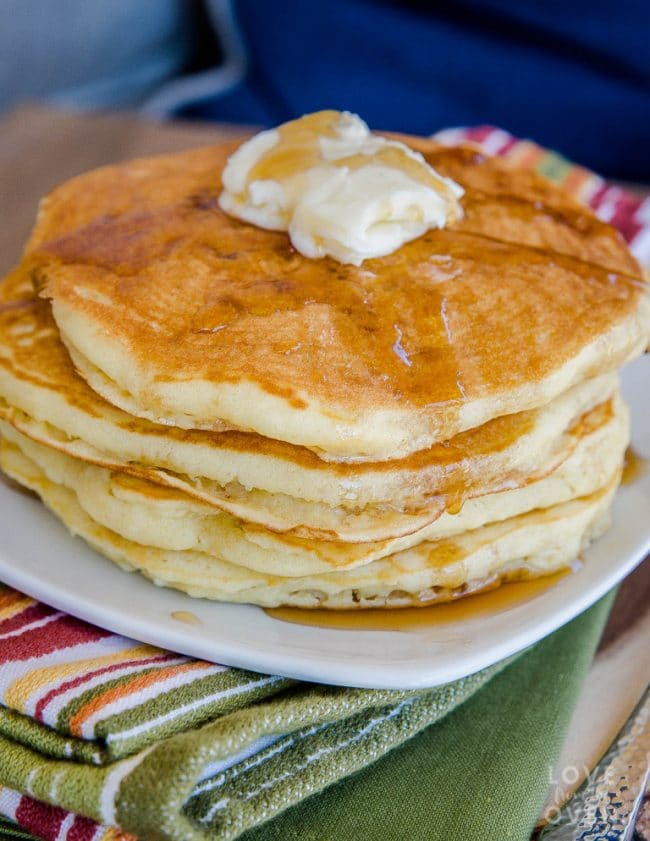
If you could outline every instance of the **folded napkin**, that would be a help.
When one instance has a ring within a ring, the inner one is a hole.
[[[609,598],[523,655],[446,686],[418,692],[358,690],[294,682],[179,657],[108,633],[40,604],[6,588],[0,596],[0,700],[0,812],[44,839],[129,839],[116,826],[142,839],[231,839],[370,764],[427,727],[426,735],[380,768],[328,791],[326,797],[285,813],[261,828],[259,838],[450,838],[463,826],[464,839],[500,839],[506,826],[516,838],[526,838],[541,807],[552,766],[576,696],[605,621]],[[423,822],[420,833],[395,834],[399,826],[413,824],[416,813]],[[387,836],[384,821],[399,821]]]
[[[62,841],[156,840],[193,841],[230,838],[337,841],[386,839],[496,841],[527,839],[539,814],[570,715],[611,604],[612,595],[526,652],[452,684],[426,691],[378,691],[322,686],[205,663],[137,643],[69,617],[6,587],[0,590],[0,809],[2,838],[38,838]],[[530,143],[518,141],[498,129],[481,128],[443,133],[445,142],[469,139],[561,182],[621,229],[640,260],[650,263],[650,206]]]

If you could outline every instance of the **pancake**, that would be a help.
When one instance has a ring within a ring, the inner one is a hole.
[[[126,474],[94,466],[37,443],[0,421],[0,435],[38,467],[49,481],[74,492],[81,507],[92,520],[132,542],[166,550],[181,551],[198,551],[224,561],[256,571],[290,578],[343,569],[351,569],[408,549],[422,542],[448,538],[537,509],[548,508],[575,498],[587,496],[602,488],[620,467],[629,438],[628,412],[619,395],[600,409],[600,418],[590,426],[585,424],[575,449],[562,465],[545,477],[521,487],[468,500],[458,514],[445,513],[429,526],[407,537],[375,543],[350,544],[300,539],[279,535],[214,510],[183,493]]]
[[[397,607],[425,604],[448,600],[506,580],[550,574],[566,566],[608,525],[607,511],[620,477],[620,469],[602,489],[588,496],[545,509],[537,510],[445,540],[420,543],[417,547],[354,569],[309,576],[288,578],[260,573],[222,561],[201,552],[163,550],[134,543],[95,522],[82,508],[74,492],[49,480],[37,465],[5,440],[0,440],[0,462],[3,469],[14,479],[37,493],[74,534],[78,534],[105,555],[126,569],[137,569],[158,584],[178,588],[193,596],[256,604],[268,607],[283,605],[332,608]]]
[[[650,328],[650,297],[640,271],[618,234],[556,187],[533,175],[521,176],[495,160],[465,149],[451,149],[418,139],[406,140],[421,149],[436,170],[462,184],[464,218],[447,228],[429,232],[385,257],[367,261],[359,268],[327,259],[309,260],[291,250],[287,236],[238,222],[219,210],[220,173],[232,145],[217,146],[105,168],[72,180],[45,198],[24,261],[43,296],[51,300],[54,319],[80,373],[97,393],[132,415],[180,428],[219,430],[234,428],[309,448],[331,460],[392,460],[428,448],[503,415],[536,409],[552,401],[583,380],[615,369],[646,348]]]
[[[360,266],[303,257],[285,235],[237,221],[220,210],[221,172],[233,145],[222,145],[107,167],[69,181],[44,198],[21,264],[0,285],[0,469],[42,499],[67,527],[119,565],[194,596],[266,606],[345,608],[397,607],[449,600],[511,579],[550,574],[567,565],[605,528],[629,437],[629,416],[618,390],[617,368],[644,350],[650,336],[650,290],[619,234],[548,181],[468,149],[442,147],[428,140],[401,137],[440,173],[463,187],[462,216]],[[419,223],[416,210],[402,198],[408,222]]]
[[[15,270],[0,286],[0,415],[26,435],[76,457],[115,470],[120,470],[185,492],[236,517],[300,537],[359,542],[388,539],[414,533],[436,520],[447,507],[455,511],[467,498],[526,483],[534,476],[547,474],[570,454],[576,443],[580,417],[611,396],[616,386],[616,376],[608,373],[579,384],[549,404],[538,409],[497,418],[441,444],[400,459],[373,463],[327,462],[308,449],[248,433],[180,430],[132,416],[105,401],[76,373],[61,342],[47,302],[36,299],[24,269]]]

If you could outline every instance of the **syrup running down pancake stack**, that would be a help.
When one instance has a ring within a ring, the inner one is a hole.
[[[422,139],[401,137],[440,173],[463,186],[462,218],[414,239],[392,253],[353,265],[305,257],[292,247],[288,235],[236,220],[219,208],[220,174],[235,146],[221,145],[103,168],[65,183],[44,199],[22,262],[0,285],[0,467],[40,496],[70,529],[120,565],[195,596],[256,604],[335,608],[396,607],[448,600],[510,579],[550,574],[567,565],[605,528],[628,440],[628,412],[618,392],[617,368],[645,350],[650,334],[650,294],[620,235],[549,182],[464,147],[448,148]]]

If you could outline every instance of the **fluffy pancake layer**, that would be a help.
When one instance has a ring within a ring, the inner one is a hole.
[[[248,433],[174,429],[132,416],[105,401],[77,374],[62,343],[46,302],[36,298],[24,272],[17,271],[0,285],[0,402],[0,415],[26,435],[76,457],[180,490],[237,518],[298,537],[351,542],[385,540],[417,532],[437,519],[447,508],[457,509],[465,499],[525,483],[548,473],[570,455],[580,435],[580,419],[613,394],[617,379],[610,373],[579,384],[545,407],[494,419],[483,426],[405,458],[375,463],[336,463],[324,461],[310,450]]]
[[[465,219],[444,230],[430,232],[388,256],[353,268],[328,259],[310,260],[291,251],[285,234],[267,231],[231,219],[218,208],[219,176],[230,147],[214,147],[106,168],[68,182],[44,200],[25,260],[42,293],[51,299],[54,318],[77,367],[95,391],[133,415],[182,428],[236,428],[311,448],[332,459],[394,459],[429,447],[500,416],[541,407],[586,378],[615,369],[644,348],[650,328],[650,299],[638,268],[618,234],[554,186],[529,174],[524,176],[476,152],[407,139],[423,151],[435,169],[463,185]]]
[[[426,541],[409,550],[348,570],[286,578],[234,565],[200,551],[165,550],[136,543],[99,524],[86,513],[74,492],[49,480],[39,466],[15,446],[3,439],[0,443],[0,465],[9,476],[39,494],[43,500],[73,532],[126,569],[139,571],[160,585],[171,586],[196,597],[257,604],[268,607],[281,606],[344,608],[423,605],[455,598],[513,578],[551,574],[570,563],[608,525],[607,512],[621,473],[617,471],[603,488],[590,495],[544,509],[540,509],[443,540]]]
[[[603,487],[619,469],[629,437],[628,412],[618,395],[615,399],[600,407],[592,425],[585,425],[576,447],[562,465],[543,478],[521,487],[470,499],[457,514],[445,513],[429,526],[407,537],[373,543],[349,544],[296,538],[274,533],[217,511],[184,494],[126,474],[91,465],[33,441],[5,423],[0,423],[0,434],[41,470],[48,481],[73,491],[81,507],[91,519],[131,541],[166,550],[196,550],[224,561],[267,574],[291,577],[356,568],[423,543],[448,538],[537,509],[546,508],[594,493]]]

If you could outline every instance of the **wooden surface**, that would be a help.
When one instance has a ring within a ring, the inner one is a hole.
[[[0,121],[0,167],[2,188],[0,194],[0,268],[3,274],[18,260],[22,246],[33,223],[39,198],[61,181],[94,167],[122,159],[177,150],[210,143],[246,133],[243,127],[175,122],[162,124],[143,121],[132,115],[74,115],[34,106],[24,106]],[[650,661],[647,644],[650,627],[650,563],[647,559],[622,585],[591,676],[573,722],[560,768],[594,762],[629,714],[636,695],[650,678]],[[607,725],[599,728],[608,705]],[[593,703],[593,693],[598,693],[598,704]]]
[[[22,107],[0,120],[0,210],[2,221],[0,228],[0,271],[4,274],[19,258],[22,246],[32,226],[40,197],[61,182],[92,168],[117,161],[142,156],[176,151],[193,146],[205,145],[245,133],[245,128],[228,126],[177,122],[162,124],[141,120],[134,116],[109,114],[79,115],[29,105]]]

